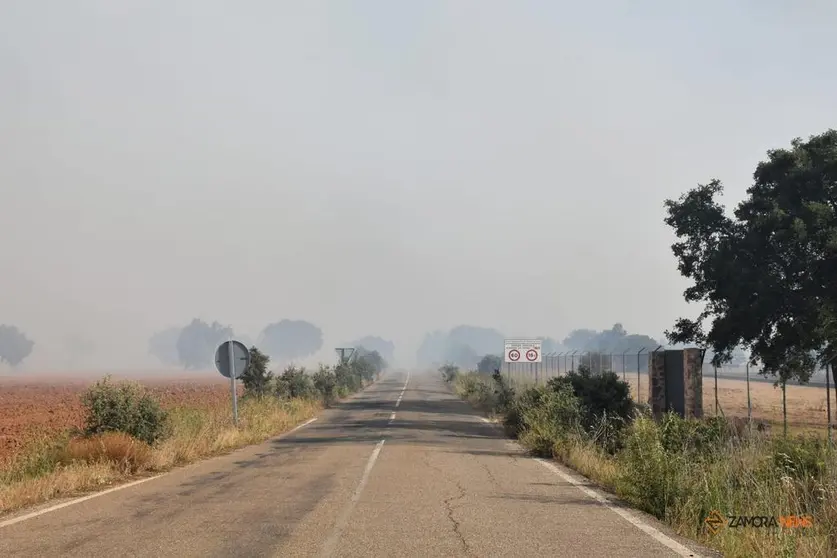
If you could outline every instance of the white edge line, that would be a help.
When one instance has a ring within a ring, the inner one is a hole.
[[[120,490],[134,486],[159,478],[168,474],[167,472],[150,477],[141,479],[125,484],[121,485],[63,503],[52,506],[48,508],[4,521],[0,523],[0,528],[4,528],[23,521],[82,502]]]
[[[552,463],[540,458],[534,459],[549,470],[577,488],[588,496],[598,501],[608,509],[617,514],[637,528],[647,534],[656,541],[672,550],[682,557],[687,558],[700,558],[700,555],[674,540],[655,528],[623,509],[613,506],[608,499],[597,492],[581,484],[571,476],[562,471]]]
[[[555,464],[541,458],[534,459],[546,468],[606,507],[661,544],[672,550],[684,558],[702,558],[700,554],[691,550],[640,519],[626,510],[615,506],[604,496],[580,483],[574,478],[558,468]],[[499,428],[498,424],[485,417],[478,417],[484,422]]]
[[[360,481],[350,501],[345,508],[338,519],[330,536],[323,545],[321,556],[327,558],[332,555],[353,510],[360,498],[362,492],[369,479],[372,470],[386,440],[380,440],[374,449],[368,460]]]
[[[170,471],[134,481],[81,497],[37,511],[13,518],[0,522],[0,529],[73,505],[117,491],[125,489],[160,478],[174,472],[174,470]],[[314,417],[297,426],[286,432],[264,441],[272,439],[280,439],[316,421],[318,417]],[[200,460],[194,463],[198,463],[205,460]]]

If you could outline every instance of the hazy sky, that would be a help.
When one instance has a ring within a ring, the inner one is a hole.
[[[15,323],[38,342],[29,366],[56,366],[66,361],[69,338],[94,343],[97,365],[145,365],[148,335],[196,316],[227,323],[254,337],[267,323],[284,318],[312,320],[324,329],[326,349],[367,333],[391,338],[399,355],[410,358],[425,331],[464,323],[498,328],[509,336],[546,335],[560,338],[576,327],[605,328],[620,320],[628,330],[660,336],[687,308],[664,220],[663,200],[717,176],[726,183],[728,205],[740,200],[766,150],[837,125],[836,4],[832,0],[543,2],[468,0],[290,2],[4,0],[0,13],[0,323]]]

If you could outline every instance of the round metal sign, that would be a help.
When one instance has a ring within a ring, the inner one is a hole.
[[[250,355],[249,351],[245,345],[238,341],[228,341],[221,344],[216,351],[215,358],[216,367],[223,377],[229,378],[232,377],[237,379],[241,376],[250,364]],[[232,363],[233,370],[231,375],[230,348],[231,344],[233,348]]]

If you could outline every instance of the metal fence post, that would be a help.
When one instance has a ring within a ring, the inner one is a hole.
[[[626,381],[626,355],[629,351],[631,349],[626,349],[622,354],[622,375],[623,381]]]
[[[751,402],[750,379],[750,361],[748,360],[746,364],[745,373],[746,371],[746,382],[747,396],[748,418],[748,423],[752,421],[752,407]]]
[[[637,356],[637,381],[638,379],[637,388],[637,400],[639,403],[639,399],[641,390],[641,378],[640,374],[641,370],[640,361],[640,356],[642,352],[646,351],[647,347],[643,347],[638,351]]]

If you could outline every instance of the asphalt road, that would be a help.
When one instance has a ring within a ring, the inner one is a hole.
[[[287,436],[171,472],[158,478],[0,527],[0,556],[191,557],[489,557],[528,556],[607,557],[708,556],[712,554],[673,536],[660,524],[634,511],[626,520],[624,509],[603,504],[574,484],[579,477],[522,454],[521,450],[449,392],[437,376],[391,373],[362,393]]]

